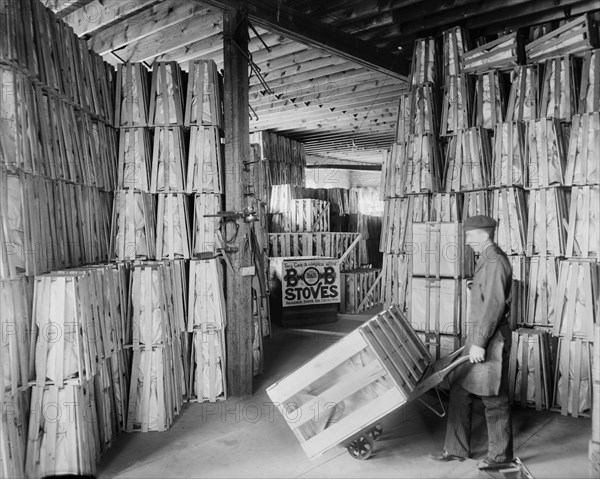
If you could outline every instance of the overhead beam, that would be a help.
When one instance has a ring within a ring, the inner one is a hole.
[[[358,165],[338,164],[322,163],[308,164],[307,162],[306,167],[308,169],[338,169],[345,170],[368,171],[381,171],[382,167],[380,164]]]
[[[75,30],[74,31],[78,36],[82,36],[90,34],[137,12],[158,4],[160,0],[96,0],[74,11],[62,19]]]
[[[406,81],[410,71],[410,63],[403,57],[372,46],[351,35],[320,22],[316,18],[299,13],[282,4],[278,4],[277,9],[273,8],[272,4],[259,0],[246,3],[248,16],[252,23],[260,26],[268,30],[278,32],[293,40],[315,47],[357,63],[370,69],[384,73]],[[234,0],[194,0],[229,10],[241,4]]]

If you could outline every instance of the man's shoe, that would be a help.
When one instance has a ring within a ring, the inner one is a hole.
[[[429,456],[431,459],[442,462],[447,462],[456,460],[459,461],[464,461],[465,457],[454,455],[449,453],[444,450],[440,452],[430,453]]]
[[[516,464],[512,461],[506,461],[498,462],[487,457],[480,461],[477,465],[478,469],[482,470],[486,469],[495,470],[513,466]]]

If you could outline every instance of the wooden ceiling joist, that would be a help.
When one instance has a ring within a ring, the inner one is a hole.
[[[210,4],[226,10],[243,6],[247,9],[248,16],[252,23],[271,31],[276,31],[293,40],[325,50],[331,53],[369,68],[401,79],[406,80],[409,73],[410,64],[403,58],[381,49],[377,49],[342,31],[334,29],[311,16],[306,16],[295,11],[282,4],[278,4],[275,10],[269,3],[258,0],[250,2],[240,2],[228,0],[194,0]]]

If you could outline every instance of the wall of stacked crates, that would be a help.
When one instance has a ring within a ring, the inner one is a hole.
[[[93,475],[98,458],[112,445],[120,431],[160,431],[168,429],[185,401],[218,401],[226,398],[224,337],[225,319],[223,250],[228,239],[221,236],[223,200],[222,141],[222,79],[213,61],[191,61],[186,72],[173,62],[156,62],[150,70],[141,64],[123,64],[116,71],[74,34],[73,30],[38,1],[1,2],[0,76],[2,80],[0,146],[0,286],[1,308],[0,377],[2,424],[0,431],[0,476],[5,477],[37,477],[65,474]],[[258,209],[266,176],[251,164],[244,178],[249,209]],[[262,362],[262,337],[269,332],[265,306],[255,314],[255,371]],[[265,250],[264,235],[257,224],[256,250]],[[267,288],[256,285],[263,303]]]
[[[598,18],[588,15],[530,28],[526,37],[520,32],[508,32],[495,38],[469,39],[469,32],[458,26],[438,36],[416,40],[409,86],[400,100],[396,140],[384,166],[381,187],[386,209],[380,247],[383,254],[383,304],[397,304],[407,312],[414,327],[437,358],[463,345],[469,295],[468,279],[473,273],[474,253],[464,245],[462,223],[467,216],[484,213],[497,220],[496,241],[510,259],[513,269],[511,322],[514,332],[510,367],[512,400],[522,406],[554,410],[573,417],[591,415],[593,402],[598,418],[598,364],[593,375],[592,349],[599,341],[597,328],[599,303],[600,193],[600,54],[598,39]],[[594,428],[589,454],[598,454],[598,429]]]

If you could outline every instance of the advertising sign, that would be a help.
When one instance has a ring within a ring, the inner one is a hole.
[[[287,259],[283,261],[283,270],[282,295],[283,307],[294,306],[301,306],[313,304],[340,303],[340,280],[339,263],[337,259],[299,259]]]

